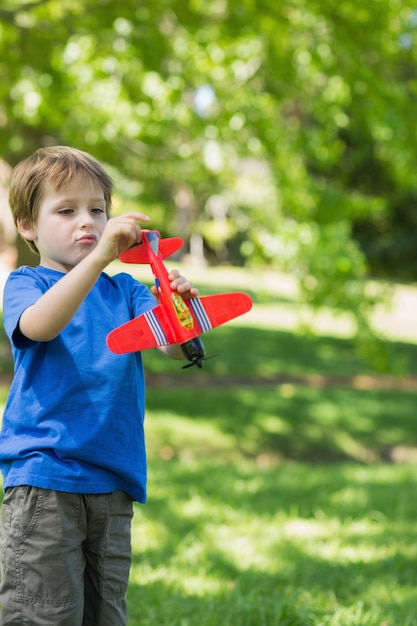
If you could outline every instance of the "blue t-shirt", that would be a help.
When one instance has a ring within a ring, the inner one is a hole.
[[[92,494],[123,490],[140,502],[146,501],[146,459],[143,428],[145,395],[143,367],[140,353],[116,355],[107,348],[106,337],[111,330],[155,306],[155,300],[147,288],[125,272],[112,277],[103,272],[67,327],[53,340],[46,342],[30,341],[19,332],[18,322],[23,312],[65,274],[39,266],[35,268],[22,267],[10,274],[4,292],[4,326],[11,343],[15,366],[14,377],[5,409],[0,437],[0,460],[4,487],[28,485],[61,491]]]

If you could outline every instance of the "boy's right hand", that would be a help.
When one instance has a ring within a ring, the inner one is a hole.
[[[138,222],[140,221],[149,222],[151,218],[143,213],[130,212],[119,216],[109,219],[98,242],[96,247],[92,254],[99,255],[104,262],[109,263],[119,257],[121,253],[136,243],[142,242],[142,230]]]

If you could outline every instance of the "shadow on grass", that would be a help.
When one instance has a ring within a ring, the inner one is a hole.
[[[157,537],[143,537],[135,551],[134,561],[138,579],[131,582],[129,600],[138,624],[180,624],[211,626],[219,623],[239,626],[278,625],[306,626],[316,624],[360,625],[411,624],[417,593],[414,585],[416,558],[414,525],[417,513],[417,501],[409,496],[414,492],[414,469],[402,467],[392,472],[383,467],[369,468],[348,465],[336,468],[331,472],[322,467],[310,472],[309,468],[296,465],[254,473],[253,468],[214,466],[201,461],[187,467],[175,461],[167,463],[151,463],[150,503],[136,511],[136,529],[151,523],[158,526]],[[339,611],[342,615],[339,620],[330,621]],[[356,491],[360,494],[356,500],[351,494]],[[141,568],[145,575],[140,583]]]
[[[233,458],[233,451],[248,458],[258,458],[260,463],[264,455],[272,461],[291,460],[310,462],[331,462],[351,460],[363,462],[390,461],[399,460],[398,456],[416,455],[417,441],[415,419],[415,394],[392,390],[359,391],[354,389],[332,388],[319,389],[285,384],[267,388],[247,387],[227,389],[182,388],[148,388],[148,428],[158,433],[158,445],[171,447],[172,455],[182,456],[217,455],[221,458]],[[153,453],[157,453],[151,440],[149,446]]]
[[[305,336],[262,329],[224,327],[206,337],[222,347],[220,356],[205,363],[203,370],[194,369],[182,370],[180,364],[149,353],[144,355],[148,381],[147,403],[152,433],[153,423],[158,431],[158,445],[164,439],[172,454],[178,456],[215,454],[233,459],[233,451],[249,458],[260,458],[264,455],[273,461],[288,460],[311,462],[333,462],[351,460],[363,462],[394,461],[403,454],[402,461],[417,457],[417,437],[415,431],[415,391],[405,392],[395,388],[357,389],[339,385],[341,376],[353,377],[366,373],[373,376],[357,355],[353,341],[337,338]],[[417,346],[398,343],[394,345],[399,356],[408,362],[408,373],[417,372]],[[302,384],[303,376],[320,374],[326,381],[322,388]],[[300,376],[300,384],[294,384],[285,376]],[[206,342],[207,354],[214,352],[213,344]],[[157,456],[157,452],[150,438],[151,452]]]
[[[417,501],[415,497],[415,466],[379,463],[394,460],[393,451],[399,448],[417,449],[415,422],[415,394],[390,389],[365,391],[334,386],[319,388],[278,383],[267,387],[258,384],[259,378],[285,374],[355,375],[369,371],[356,354],[352,341],[258,329],[225,327],[206,337],[207,353],[221,352],[220,356],[205,364],[204,370],[181,371],[179,364],[148,352],[144,361],[150,373],[176,372],[175,386],[148,386],[148,445],[150,461],[149,505],[136,508],[134,525],[134,562],[129,590],[130,626],[219,626],[308,626],[313,625],[350,626],[413,625],[417,594],[415,589]],[[417,372],[417,347],[396,343],[397,352],[409,361],[407,372]],[[192,380],[203,380],[206,375],[223,380],[233,376],[233,387],[192,386]]]
[[[130,585],[128,595],[130,623],[142,626],[148,625],[169,626],[221,626],[313,626],[314,621],[301,606],[293,605],[277,577],[252,572],[238,573],[231,570],[231,578],[238,579],[238,582],[226,584],[220,592],[204,595],[195,590],[177,590],[174,586],[158,581],[144,587],[137,585]]]
[[[201,374],[216,376],[240,375],[251,376],[255,385],[258,377],[282,374],[306,374],[319,373],[325,375],[353,376],[360,374],[372,374],[376,372],[357,353],[357,344],[351,339],[321,336],[258,328],[228,325],[220,327],[202,336],[207,355],[219,355],[205,362],[201,372],[194,370],[182,372],[181,365],[163,358],[152,350],[144,352],[145,368],[151,373],[171,373],[184,374],[184,379]],[[394,369],[402,374],[417,374],[417,345],[391,341],[387,346],[390,352]]]
[[[140,626],[159,624],[158,626],[284,626],[312,626],[326,624],[349,626],[416,625],[415,612],[417,594],[412,590],[410,596],[397,603],[398,587],[403,585],[391,573],[400,568],[406,568],[410,580],[416,563],[410,559],[394,557],[374,564],[361,562],[347,564],[331,565],[320,559],[308,558],[302,550],[293,546],[284,550],[286,560],[291,558],[294,567],[281,574],[266,574],[255,569],[242,571],[221,558],[213,556],[210,576],[217,580],[221,588],[218,592],[204,593],[195,589],[179,588],[176,584],[158,580],[145,585],[134,583],[130,585],[128,594],[129,624]],[[386,590],[377,601],[373,599],[375,580],[378,587],[387,584]],[[379,575],[383,567],[387,572],[386,577]]]

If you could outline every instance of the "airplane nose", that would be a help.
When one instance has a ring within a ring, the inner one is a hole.
[[[183,369],[191,366],[196,364],[200,369],[202,366],[202,362],[205,356],[205,349],[200,337],[196,337],[192,339],[185,342],[180,345],[182,351],[186,359],[191,362],[187,365],[183,366]]]

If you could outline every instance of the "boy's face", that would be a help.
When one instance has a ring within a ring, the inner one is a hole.
[[[40,203],[38,216],[35,225],[25,228],[19,225],[19,230],[23,237],[35,243],[40,255],[40,265],[61,271],[67,272],[76,265],[94,249],[107,223],[106,206],[103,190],[92,181],[79,176],[58,191],[50,184],[46,185],[44,193]]]

